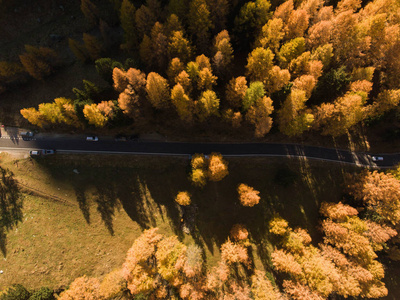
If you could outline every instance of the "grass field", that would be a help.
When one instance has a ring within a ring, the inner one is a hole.
[[[210,183],[202,190],[192,187],[187,179],[189,168],[189,160],[181,158],[163,158],[120,156],[64,156],[58,155],[41,160],[24,159],[16,161],[7,156],[2,156],[1,166],[11,169],[26,190],[33,190],[33,195],[24,194],[23,222],[7,235],[6,257],[0,262],[0,269],[4,271],[0,278],[0,288],[18,281],[31,288],[45,285],[56,288],[66,285],[80,275],[101,276],[123,264],[126,252],[143,229],[156,226],[167,235],[176,234],[187,244],[196,242],[204,248],[208,265],[214,265],[219,258],[219,247],[226,239],[233,224],[238,223],[246,224],[250,231],[256,265],[269,270],[269,253],[271,245],[268,239],[267,221],[276,213],[287,219],[292,227],[299,226],[306,227],[317,242],[320,237],[317,229],[319,201],[335,201],[340,200],[344,173],[354,168],[311,161],[301,161],[274,159],[229,159],[229,176],[217,183]],[[180,190],[188,190],[193,196],[193,205],[196,209],[195,227],[191,235],[183,234],[181,226],[182,212],[173,199]],[[236,188],[242,181],[260,191],[261,203],[253,208],[242,207],[237,198]],[[36,197],[39,190],[44,197]],[[79,174],[73,173],[74,168]]]

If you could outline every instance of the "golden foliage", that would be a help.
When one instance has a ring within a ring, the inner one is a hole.
[[[190,99],[189,98],[181,84],[177,83],[173,88],[171,92],[171,96],[172,104],[174,105],[181,120],[187,123],[191,123],[193,119],[194,106],[194,102]]]
[[[248,255],[247,250],[244,246],[233,243],[228,239],[228,241],[221,245],[221,257],[222,261],[229,265],[231,264],[238,263],[248,264],[249,263],[249,259]]]
[[[250,107],[246,115],[246,119],[251,123],[255,125],[255,137],[262,137],[266,135],[271,129],[272,125],[272,118],[269,116],[273,113],[274,108],[272,104],[272,100],[268,97],[263,97],[258,99],[255,104]]]
[[[232,78],[229,82],[226,89],[226,99],[231,107],[235,108],[239,108],[241,105],[243,101],[247,88],[248,90],[247,82],[246,78],[243,76],[241,76],[236,78]]]
[[[255,300],[278,300],[283,299],[280,294],[278,290],[272,285],[270,280],[267,278],[263,272],[256,270],[254,275],[251,278],[252,283],[251,285],[251,289],[254,299]]]
[[[282,236],[289,232],[289,227],[288,223],[285,219],[278,217],[274,217],[269,223],[269,231],[274,234],[278,235],[282,235]]]
[[[260,199],[259,192],[260,194],[260,192],[251,187],[243,183],[238,186],[237,191],[238,189],[239,199],[240,201],[243,206],[253,207],[255,205],[259,203]]]
[[[84,276],[76,279],[71,284],[68,290],[64,291],[59,298],[61,300],[75,300],[77,299],[98,300],[102,299],[100,293],[100,283],[98,279]]]
[[[224,160],[221,154],[217,153],[211,153],[210,155],[208,167],[208,179],[211,181],[219,181],[221,180],[229,174],[228,167],[228,162]]]
[[[146,91],[151,104],[154,108],[160,109],[168,107],[169,102],[170,98],[170,89],[167,80],[160,75],[154,72],[150,72],[147,77]]]
[[[348,205],[342,204],[342,201],[337,204],[333,203],[323,202],[321,205],[320,209],[320,213],[324,216],[329,218],[335,221],[344,221],[350,216],[354,216],[358,215],[358,211],[354,208]]]
[[[120,69],[115,67],[113,70],[112,79],[113,77],[114,86],[115,90],[121,93],[122,92],[127,88],[128,82],[126,74],[126,72]]]
[[[107,274],[101,282],[99,290],[101,296],[107,299],[114,298],[119,296],[124,293],[127,288],[127,283],[122,274],[122,270],[120,269],[118,270],[112,271],[111,273]]]
[[[183,191],[178,193],[175,199],[176,202],[180,205],[186,206],[191,204],[191,196],[187,191]]]
[[[350,191],[351,194],[358,199],[363,200],[367,207],[380,215],[385,219],[393,224],[397,224],[400,220],[400,181],[391,174],[386,174],[382,172],[375,171],[371,172],[367,171],[354,180],[355,182],[349,185]]]

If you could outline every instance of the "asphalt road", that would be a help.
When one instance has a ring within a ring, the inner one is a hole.
[[[95,142],[86,141],[85,137],[37,135],[33,138],[23,138],[18,134],[12,135],[2,135],[0,139],[0,151],[27,151],[35,149],[54,149],[59,153],[106,153],[129,154],[164,155],[190,155],[196,153],[201,153],[208,154],[212,152],[218,152],[225,156],[244,156],[297,157],[330,161],[353,164],[361,166],[382,167],[392,167],[400,163],[400,153],[394,154],[384,154],[358,153],[347,150],[327,148],[294,144],[252,143],[238,143],[234,144],[218,143],[186,143],[174,142],[136,141],[131,140],[118,142],[110,137],[99,137],[99,141]],[[372,155],[383,157],[383,161],[374,162],[371,158]]]

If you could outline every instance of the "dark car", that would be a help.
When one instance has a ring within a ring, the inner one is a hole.
[[[32,137],[34,136],[34,132],[28,131],[24,132],[20,132],[20,135],[23,137]]]
[[[134,134],[130,136],[129,139],[133,141],[138,141],[139,137],[139,135],[138,134]]]
[[[128,138],[126,136],[122,135],[118,135],[115,137],[115,141],[122,142],[124,142],[128,140]]]

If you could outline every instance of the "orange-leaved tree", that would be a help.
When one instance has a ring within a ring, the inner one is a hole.
[[[260,200],[259,191],[255,190],[254,188],[242,183],[238,186],[237,190],[239,195],[239,199],[242,205],[245,206],[251,207],[259,203]]]

